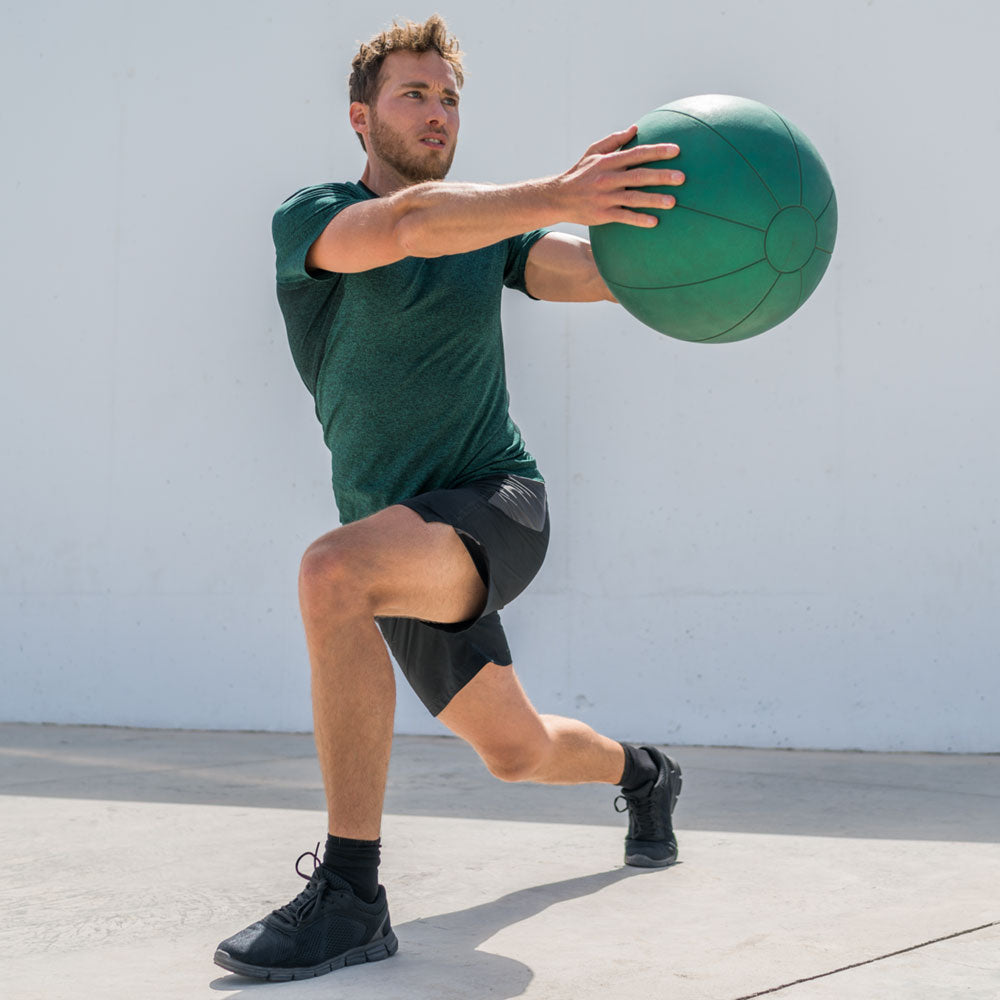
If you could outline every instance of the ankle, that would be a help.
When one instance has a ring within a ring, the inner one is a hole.
[[[649,783],[655,782],[658,775],[658,765],[649,752],[643,747],[628,743],[620,743],[625,754],[624,770],[618,783],[624,791],[634,792]]]
[[[364,840],[328,835],[323,858],[323,866],[333,871],[350,884],[356,895],[365,902],[374,902],[378,892],[378,870],[380,862],[380,838],[375,840]]]

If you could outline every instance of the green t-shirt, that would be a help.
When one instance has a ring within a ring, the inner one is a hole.
[[[349,205],[377,196],[361,184],[333,183],[304,188],[285,201],[275,213],[272,230],[276,250],[277,292],[295,365],[311,394],[332,458],[332,482],[342,523],[349,523],[399,501],[433,489],[457,487],[490,475],[508,473],[543,480],[509,414],[500,315],[502,285],[525,291],[524,272],[528,251],[545,231],[534,231],[469,253],[433,258],[408,257],[386,266],[350,275],[305,269],[307,251],[333,217]]]

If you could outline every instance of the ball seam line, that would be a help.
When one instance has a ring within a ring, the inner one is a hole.
[[[655,286],[631,286],[615,281],[609,282],[617,288],[639,291],[665,290],[696,286],[731,276],[765,262],[774,269],[765,256],[748,264],[734,270],[692,282]]]
[[[833,188],[831,188],[831,192],[823,209],[816,217],[817,224],[819,221],[829,208],[832,203],[833,203],[835,192]]]
[[[799,176],[799,198],[798,203],[804,207],[803,201],[804,191],[804,183],[801,157],[797,142],[788,124],[781,115],[775,112],[776,115],[781,122],[787,132],[795,152]]]
[[[730,147],[747,165],[755,175],[779,209],[784,207],[759,172],[738,147],[729,140],[717,130],[703,120],[688,113],[670,109],[669,113],[680,115],[698,123],[712,132]],[[772,109],[773,114],[780,118]]]
[[[746,322],[765,302],[782,276],[779,272],[772,284],[764,295],[758,302],[753,309],[734,325],[718,334],[712,336],[698,341],[700,343],[707,343],[725,336]]]
[[[700,214],[729,223],[735,224],[742,227],[751,229],[760,233],[766,233],[767,230],[745,222],[708,212],[702,209],[694,208],[689,205],[677,203],[674,208],[668,211],[673,212],[680,209]]]

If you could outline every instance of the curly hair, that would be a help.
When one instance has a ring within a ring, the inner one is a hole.
[[[393,52],[406,51],[420,53],[434,51],[450,65],[460,88],[464,82],[462,61],[463,55],[456,37],[450,34],[441,15],[434,14],[421,24],[407,20],[402,26],[394,21],[392,26],[361,45],[353,60],[348,83],[350,101],[372,105],[378,95],[380,70],[387,55]],[[357,132],[362,148],[366,148],[363,136]]]

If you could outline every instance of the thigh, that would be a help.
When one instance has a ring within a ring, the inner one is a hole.
[[[453,732],[468,742],[486,759],[503,756],[513,744],[527,749],[547,743],[547,733],[543,722],[521,685],[512,666],[488,663],[455,696],[437,718]]]
[[[451,525],[427,522],[411,509],[401,505],[394,505],[368,517],[330,532],[313,543],[303,562],[312,561],[320,567],[320,572],[335,572],[364,591],[374,616],[408,617],[446,623],[466,621],[477,616],[485,605],[486,587],[465,545]]]
[[[537,574],[544,560],[548,545],[550,528],[545,487],[542,483],[511,475],[500,475],[479,480],[457,489],[432,491],[400,502],[416,511],[425,521],[446,523],[452,526],[466,545],[487,587],[487,596],[483,613],[488,614],[503,608],[524,591]],[[451,629],[464,628],[467,623],[439,624],[440,628]]]

